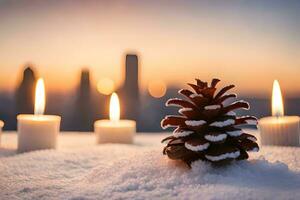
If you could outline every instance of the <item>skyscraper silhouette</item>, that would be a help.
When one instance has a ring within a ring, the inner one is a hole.
[[[133,54],[127,54],[126,56],[125,75],[125,79],[124,84],[120,91],[122,111],[122,117],[127,119],[131,119],[139,121],[140,100],[139,85],[139,74],[138,59],[137,55]]]
[[[16,106],[16,114],[32,114],[34,111],[34,99],[35,87],[36,79],[34,71],[32,70],[30,66],[26,68],[25,68],[21,82],[17,89],[15,94]]]
[[[82,131],[91,131],[93,128],[93,114],[91,93],[90,76],[89,70],[87,69],[83,69],[81,73],[80,82],[80,84],[77,93],[77,98],[75,103],[74,112],[73,116],[74,118],[72,122],[72,126],[75,130]]]

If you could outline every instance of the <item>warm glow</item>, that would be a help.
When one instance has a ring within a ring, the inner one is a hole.
[[[113,121],[119,121],[120,117],[120,106],[119,99],[116,93],[114,93],[111,95],[110,104],[110,114],[109,112],[110,120]]]
[[[148,86],[148,90],[151,96],[156,97],[154,98],[159,98],[164,96],[166,92],[167,86],[166,88],[166,84],[162,81],[158,80],[154,81],[151,81]]]
[[[300,1],[281,1],[280,6],[274,6],[272,1],[263,1],[263,3],[236,3],[221,0],[217,5],[214,1],[162,1],[138,1],[129,5],[128,1],[89,1],[46,1],[42,3],[35,1],[7,1],[1,1],[0,12],[1,29],[0,34],[0,91],[7,91],[12,92],[16,87],[17,80],[21,75],[21,70],[25,63],[31,62],[39,74],[47,74],[44,80],[47,84],[47,91],[71,93],[78,84],[78,72],[83,66],[88,66],[91,71],[91,78],[97,82],[102,78],[109,77],[115,81],[115,86],[120,85],[125,77],[125,53],[137,53],[139,57],[139,85],[142,90],[147,90],[148,82],[154,78],[161,79],[169,85],[182,88],[186,83],[198,78],[205,80],[209,80],[214,77],[220,78],[223,84],[235,83],[238,87],[236,91],[244,96],[264,97],[270,89],[268,84],[273,81],[275,76],[280,75],[280,80],[285,82],[285,94],[297,97],[300,93],[299,80],[300,69],[299,64],[299,56],[300,42],[292,42],[292,33],[295,39],[299,39],[300,31],[297,20],[300,16],[299,6],[292,6]],[[255,81],[249,82],[249,77],[255,77]],[[245,28],[245,24],[249,24],[252,28]],[[260,7],[264,4],[264,10]]]
[[[109,95],[113,92],[115,87],[114,82],[114,81],[108,78],[104,78],[100,80],[99,80],[97,84],[97,88],[98,92],[105,95]]]
[[[44,82],[42,78],[39,78],[36,85],[35,98],[35,105],[34,114],[37,115],[42,115],[44,114],[45,104],[45,89]]]
[[[277,117],[282,116],[284,115],[283,102],[280,86],[278,81],[276,79],[273,84],[272,102],[272,115]]]

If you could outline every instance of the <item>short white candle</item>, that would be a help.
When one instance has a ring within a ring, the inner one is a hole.
[[[0,120],[0,147],[1,145],[1,139],[2,133],[2,129],[4,125],[4,122]]]
[[[128,144],[133,143],[134,136],[136,132],[136,122],[132,120],[120,120],[120,108],[119,101],[118,97],[116,93],[113,93],[110,100],[110,120],[99,120],[94,123],[94,127],[97,141],[98,144],[103,143],[126,143]]]
[[[269,145],[292,146],[299,146],[299,140],[300,130],[299,126],[300,118],[297,116],[284,116],[284,112],[283,103],[281,92],[279,84],[277,80],[275,80],[273,85],[272,104],[272,117],[266,117],[259,120],[259,126],[261,138],[261,143],[264,145]]]
[[[52,149],[56,148],[57,141],[57,137],[59,132],[61,117],[54,115],[43,115],[45,106],[45,91],[43,79],[39,79],[37,83],[36,89],[35,100],[35,108],[34,115],[25,114],[21,114],[17,116],[18,124],[18,152],[24,152],[36,150],[47,149]]]

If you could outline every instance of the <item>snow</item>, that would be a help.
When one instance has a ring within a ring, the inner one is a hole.
[[[191,108],[182,108],[177,111],[181,114],[183,114],[185,112],[189,111],[193,111],[193,109]]]
[[[249,136],[246,138],[254,142],[258,141],[257,140],[255,137]]]
[[[196,145],[196,146],[188,144],[186,141],[185,144],[184,144],[186,148],[192,151],[196,151],[196,152],[205,150],[206,149],[209,147],[209,143],[207,143],[200,145]]]
[[[17,135],[4,133],[1,138],[3,146],[0,150],[0,199],[68,199],[72,200],[111,199],[210,199],[300,199],[300,148],[294,147],[269,147],[263,146],[258,153],[250,153],[250,159],[246,161],[234,162],[230,165],[223,167],[213,167],[209,164],[201,161],[194,162],[191,170],[180,162],[173,161],[162,155],[162,149],[164,145],[160,143],[161,139],[172,134],[138,134],[134,145],[127,145],[109,144],[95,145],[94,134],[60,134],[58,150],[47,150],[21,154],[15,154]]]
[[[258,152],[260,150],[258,148],[254,148],[251,150],[250,151],[254,152]]]
[[[161,123],[162,130],[163,128],[164,130],[168,128],[175,127],[179,126],[177,125],[173,125],[169,124],[163,125],[163,121],[165,120],[162,120]],[[185,119],[187,118],[183,116],[173,115],[167,115],[167,117],[166,115],[164,119],[175,117],[176,118],[181,118]]]
[[[182,107],[178,104],[170,103],[171,101],[176,100],[183,100],[179,98],[172,98],[168,100],[165,104],[165,106],[169,106]]]
[[[208,105],[210,106],[205,106],[204,109],[207,110],[213,110],[221,108],[221,105]]]
[[[203,95],[201,94],[192,94],[191,93],[190,98],[200,97],[203,97]]]
[[[225,115],[232,116],[236,116],[236,113],[234,111],[230,111]]]
[[[227,139],[227,135],[225,134],[220,134],[216,136],[212,135],[208,135],[210,134],[204,136],[206,140],[213,142],[221,141],[225,139],[226,137]]]
[[[233,152],[222,154],[217,156],[213,156],[205,155],[205,157],[209,160],[214,161],[218,161],[223,160],[229,158],[236,158],[240,156],[240,151],[235,151],[237,152]]]
[[[229,134],[229,135],[234,137],[239,136],[243,134],[243,131],[241,130],[237,130],[233,131],[228,131],[225,133]]]
[[[238,102],[242,103],[246,103],[248,106],[248,108],[247,109],[245,108],[241,108],[247,110],[251,109],[250,108],[250,104],[246,101],[242,100],[240,100],[233,103],[238,103]]]
[[[198,126],[202,125],[206,123],[206,121],[202,120],[186,120],[185,123],[186,125],[195,127]]]
[[[194,131],[184,130],[179,130],[177,127],[173,132],[173,136],[177,138],[182,137],[184,137],[190,135],[194,133]]]
[[[258,124],[257,120],[246,120],[246,123],[250,125],[257,125]]]
[[[221,127],[230,126],[228,125],[233,125],[235,122],[235,120],[231,119],[227,119],[229,120],[221,121],[217,121],[210,124],[210,126]]]

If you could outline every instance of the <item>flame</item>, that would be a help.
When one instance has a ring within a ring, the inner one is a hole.
[[[44,82],[42,78],[39,78],[36,85],[35,96],[35,105],[34,114],[37,115],[42,115],[44,114],[45,104],[45,89]]]
[[[277,117],[285,115],[284,114],[283,101],[280,87],[279,82],[276,80],[275,79],[273,84],[272,101],[272,115]]]
[[[119,121],[120,117],[120,105],[118,95],[115,93],[114,92],[111,96],[110,101],[110,114],[109,112],[110,120],[113,121]]]

